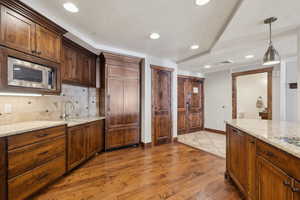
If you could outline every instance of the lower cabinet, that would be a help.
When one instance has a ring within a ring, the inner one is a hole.
[[[249,135],[249,134],[227,125],[227,149],[226,162],[227,174],[248,200],[300,200],[300,183],[296,180],[300,180],[300,172],[299,168],[300,164],[300,159],[289,154],[277,148]]]
[[[104,124],[103,120],[99,121],[98,121],[69,128],[68,131],[68,170],[70,170],[79,165],[92,156],[98,152],[102,151],[104,147]]]
[[[240,131],[236,129],[231,128],[228,132],[227,136],[228,144],[227,148],[228,154],[227,159],[228,173],[229,171],[231,177],[236,183],[240,190],[244,191],[243,192],[247,191],[247,175],[248,171],[247,166],[247,135]]]
[[[105,135],[105,148],[106,150],[120,147],[132,145],[140,143],[139,142],[139,128],[135,127],[130,128],[126,127],[127,128],[111,129],[107,130],[107,132]]]
[[[257,158],[257,173],[258,175],[257,180],[258,196],[258,200],[292,200],[292,192],[291,187],[294,181],[281,170],[279,169],[271,163],[263,158],[259,156]]]
[[[6,199],[6,174],[5,170],[6,164],[5,141],[5,139],[4,138],[0,138],[0,170],[0,199]]]

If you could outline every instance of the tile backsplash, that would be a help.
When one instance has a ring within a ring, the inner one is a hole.
[[[63,84],[62,87],[62,92],[60,96],[41,96],[33,97],[11,96],[0,96],[0,125],[26,121],[41,120],[60,120],[64,112],[64,105],[66,101],[71,101],[74,106],[74,109],[71,113],[71,118],[75,118],[86,117],[90,116],[93,117],[99,115],[99,89],[67,85]],[[11,106],[11,112],[6,114],[5,110],[5,105]]]

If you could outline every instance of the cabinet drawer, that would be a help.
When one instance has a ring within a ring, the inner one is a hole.
[[[65,151],[65,136],[60,137],[48,140],[38,143],[27,146],[13,150],[8,152],[8,177],[11,178],[15,176],[19,175],[44,163],[62,155],[64,155]]]
[[[21,200],[25,199],[43,187],[55,180],[59,177],[63,175],[65,172],[65,156],[62,156],[45,164],[35,169],[24,174],[9,180],[8,183],[8,194],[9,200]]]
[[[300,167],[299,169],[300,164],[300,160],[291,155],[284,152],[276,148],[261,141],[257,141],[257,154],[261,156],[275,165],[286,173],[290,176],[300,180]]]
[[[10,150],[27,145],[42,141],[48,139],[60,136],[65,134],[65,126],[61,126],[57,127],[35,131],[30,132],[19,135],[8,137],[8,150]]]
[[[0,156],[1,154],[0,159],[0,176],[4,174],[5,172],[6,159],[4,158],[6,158],[5,153],[6,153],[5,148],[5,140],[4,138],[0,138]]]

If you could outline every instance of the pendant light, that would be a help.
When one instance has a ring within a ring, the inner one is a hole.
[[[263,58],[263,65],[271,65],[280,64],[281,60],[280,56],[276,49],[274,47],[272,41],[272,23],[276,21],[277,19],[278,18],[272,17],[267,19],[263,22],[266,24],[269,24],[270,33],[269,38],[269,46],[266,53],[265,54]]]

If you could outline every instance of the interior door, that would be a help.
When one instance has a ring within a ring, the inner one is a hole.
[[[177,109],[178,115],[178,124],[177,122],[178,130],[178,135],[186,133],[187,127],[187,103],[186,92],[187,94],[186,87],[188,79],[184,78],[178,77],[178,82],[177,80],[178,85],[177,90],[178,88],[178,111]]]
[[[172,120],[171,107],[171,86],[172,72],[168,70],[164,70],[160,68],[152,68],[152,121],[153,137],[155,145],[159,144],[168,143],[171,141]]]
[[[188,97],[187,104],[187,121],[188,125],[187,128],[187,132],[192,132],[197,131],[203,129],[203,82],[198,80],[190,79],[189,78],[188,85],[188,90],[187,99]]]
[[[198,131],[203,129],[204,114],[203,111],[204,102],[203,101],[204,97],[203,86],[203,80],[191,77],[178,77],[178,130],[178,134],[183,134]]]

